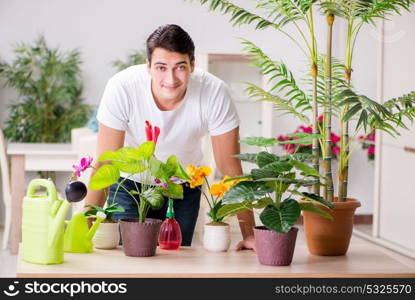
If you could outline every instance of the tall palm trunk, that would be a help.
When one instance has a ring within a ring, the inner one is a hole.
[[[318,86],[317,82],[318,74],[318,58],[317,47],[314,32],[313,7],[311,6],[309,10],[310,28],[310,34],[312,42],[311,53],[310,53],[312,63],[311,64],[312,90],[312,134],[319,134],[320,130],[318,124],[318,109],[317,92]],[[313,157],[312,166],[318,173],[319,171],[319,167],[320,147],[318,138],[313,138],[312,147],[312,153]],[[320,196],[320,185],[321,184],[317,183],[312,186],[312,192]]]
[[[345,114],[349,109],[349,105],[345,105],[341,111],[340,124],[340,138],[341,136],[340,145],[341,149],[340,153],[338,175],[338,200],[342,202],[346,201],[347,197],[348,182],[349,164],[349,130],[349,121],[343,121],[342,119]],[[346,52],[345,71],[345,79],[349,87],[351,83],[352,63],[352,41],[353,19],[349,19],[348,24],[348,30],[346,46]]]
[[[324,126],[324,150],[323,164],[324,174],[326,182],[324,189],[324,195],[325,199],[332,202],[333,200],[333,195],[334,191],[333,187],[332,168],[332,152],[331,127],[332,109],[331,105],[332,99],[332,33],[333,25],[335,18],[333,14],[329,13],[326,17],[327,25],[327,52],[326,61],[325,84],[325,95],[324,116],[323,120]]]

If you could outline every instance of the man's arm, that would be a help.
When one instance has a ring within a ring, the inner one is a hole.
[[[107,151],[114,151],[120,148],[124,145],[125,131],[116,130],[99,123],[99,129],[98,133],[97,142],[96,157],[94,167],[96,169],[91,172],[91,177],[95,174],[95,170],[107,162],[97,162],[100,155]],[[85,204],[93,205],[97,205],[103,207],[105,203],[105,190],[93,190],[89,189],[88,193],[85,199]]]
[[[242,175],[241,161],[233,156],[240,153],[239,134],[239,127],[238,127],[227,133],[211,137],[214,156],[217,166],[223,175],[234,176]],[[252,211],[248,210],[242,212],[237,215],[241,231],[244,241],[240,242],[237,247],[238,250],[244,248],[253,248],[253,228],[255,224],[254,216]]]

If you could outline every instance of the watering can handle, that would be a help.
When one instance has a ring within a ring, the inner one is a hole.
[[[52,180],[44,179],[33,179],[29,184],[27,191],[27,197],[31,197],[36,195],[35,194],[36,188],[40,186],[46,188],[48,196],[48,198],[50,202],[51,211],[50,211],[53,216],[56,212],[60,203],[58,200],[58,198],[55,186]]]

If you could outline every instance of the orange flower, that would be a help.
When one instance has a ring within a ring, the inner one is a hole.
[[[211,174],[211,170],[208,166],[197,167],[193,165],[189,165],[186,167],[186,171],[188,174],[192,179],[193,180],[188,180],[189,183],[191,188],[202,185],[204,181],[204,178],[210,175]]]
[[[245,180],[243,179],[238,179],[232,180],[225,182],[226,180],[230,178],[230,177],[225,175],[221,182],[216,184],[213,184],[211,188],[210,189],[210,193],[214,196],[219,196],[221,199],[224,195],[231,187],[239,182]]]

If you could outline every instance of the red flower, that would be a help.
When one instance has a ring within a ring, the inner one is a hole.
[[[277,137],[277,140],[280,141],[284,141],[285,140],[284,136],[281,135]]]
[[[334,133],[331,133],[331,139],[333,143],[338,143],[340,141],[340,137]]]
[[[325,116],[321,115],[318,117],[318,121],[320,122],[323,121],[324,117]]]
[[[369,134],[369,141],[370,141],[374,142],[375,140],[375,134],[371,134],[370,136]]]
[[[312,132],[312,127],[301,126],[298,128],[302,130],[302,132],[311,134]]]
[[[369,145],[368,150],[368,155],[374,155],[375,153],[375,146],[373,145]]]
[[[332,148],[332,153],[337,156],[338,154],[339,156],[340,151],[340,147],[339,146],[335,146],[333,147]]]
[[[145,129],[147,141],[153,141],[156,145],[160,132],[160,128],[156,126],[153,128],[150,122],[146,120],[145,123]]]

